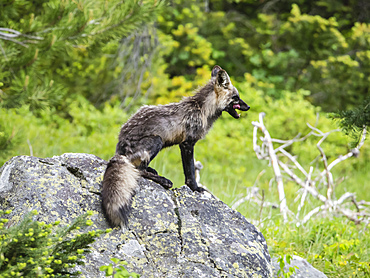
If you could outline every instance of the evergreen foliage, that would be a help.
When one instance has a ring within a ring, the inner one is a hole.
[[[0,103],[2,107],[9,108],[28,105],[30,110],[38,114],[40,109],[51,108],[58,112],[68,113],[68,106],[78,94],[95,99],[113,80],[122,67],[109,68],[114,62],[119,42],[122,38],[152,20],[162,5],[162,1],[151,0],[147,1],[130,0],[126,1],[54,1],[31,1],[17,0],[15,1],[0,1],[1,14],[0,19],[0,28],[0,47],[1,51],[0,60]]]
[[[109,232],[109,230],[105,231],[97,230],[78,234],[77,230],[92,225],[92,221],[87,218],[93,213],[89,213],[77,217],[71,225],[64,227],[59,227],[59,220],[49,225],[42,222],[32,220],[33,215],[37,215],[37,211],[31,211],[19,224],[12,226],[9,225],[8,219],[2,217],[0,227],[0,277],[78,277],[80,273],[73,268],[77,265],[83,265],[84,254],[89,252],[89,245],[95,241],[102,233]],[[9,214],[11,211],[0,211],[0,215]]]
[[[342,111],[338,113],[334,113],[329,116],[334,119],[339,121],[339,124],[342,129],[347,135],[351,135],[354,140],[353,147],[357,146],[360,140],[361,140],[361,136],[365,128],[368,128],[370,125],[370,98],[367,98],[360,106],[352,110]]]

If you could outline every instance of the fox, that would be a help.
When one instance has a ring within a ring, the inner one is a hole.
[[[235,120],[240,117],[236,110],[248,111],[251,107],[241,99],[238,91],[232,84],[229,76],[225,70],[217,65],[212,68],[210,81],[193,95],[183,98],[180,102],[157,106],[151,105],[141,107],[121,128],[118,138],[115,154],[109,161],[103,177],[101,196],[104,212],[112,226],[127,226],[129,214],[131,210],[132,200],[138,189],[138,179],[142,177],[154,181],[169,190],[174,184],[168,179],[159,175],[155,169],[148,167],[150,163],[162,149],[176,145],[180,147],[185,183],[192,191],[201,193],[206,190],[198,185],[195,177],[194,154],[194,145],[208,133],[214,123],[224,111],[229,113]]]

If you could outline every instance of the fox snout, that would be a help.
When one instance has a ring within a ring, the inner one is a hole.
[[[250,108],[250,106],[244,102],[244,101],[239,98],[239,103],[233,105],[233,108],[236,109],[243,111],[248,111]]]
[[[241,116],[237,113],[236,109],[242,111],[248,111],[250,108],[250,106],[243,101],[239,96],[235,96],[234,95],[233,100],[224,110],[224,111],[228,112],[231,116],[237,119]]]

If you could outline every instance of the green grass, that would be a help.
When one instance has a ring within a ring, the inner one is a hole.
[[[370,269],[369,265],[370,257],[369,249],[370,243],[370,231],[362,225],[356,225],[341,218],[335,218],[333,219],[315,219],[305,226],[297,227],[291,224],[274,226],[265,225],[261,230],[267,241],[271,254],[275,255],[290,254],[296,254],[306,259],[316,268],[322,271],[329,277],[370,277]]]

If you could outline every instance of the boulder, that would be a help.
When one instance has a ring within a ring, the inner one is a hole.
[[[115,228],[109,233],[99,238],[92,246],[92,252],[86,256],[85,266],[80,267],[84,277],[104,277],[104,273],[99,271],[99,267],[111,263],[110,258],[115,257],[128,262],[127,269],[146,277],[272,277],[272,266],[265,239],[262,234],[239,213],[207,193],[192,192],[187,186],[170,190],[166,190],[157,184],[144,179],[139,180],[140,187],[134,199],[128,227],[123,229]],[[68,224],[79,215],[88,211],[96,212],[92,218],[94,222],[93,229],[108,229],[109,225],[102,211],[100,194],[102,179],[107,162],[93,155],[72,153],[50,158],[41,158],[26,156],[14,157],[0,169],[0,203],[2,209],[11,209],[10,224],[15,225],[26,212],[35,209],[40,213],[34,219],[48,223],[59,220],[63,224]]]
[[[284,270],[287,274],[289,272],[289,268],[291,267],[295,267],[295,272],[289,277],[292,278],[327,278],[327,276],[323,273],[314,268],[313,266],[304,259],[298,256],[294,255],[293,255],[289,264],[286,261],[286,259],[284,259],[285,263]],[[278,277],[277,274],[280,268],[277,258],[273,258],[272,261],[274,277]]]

